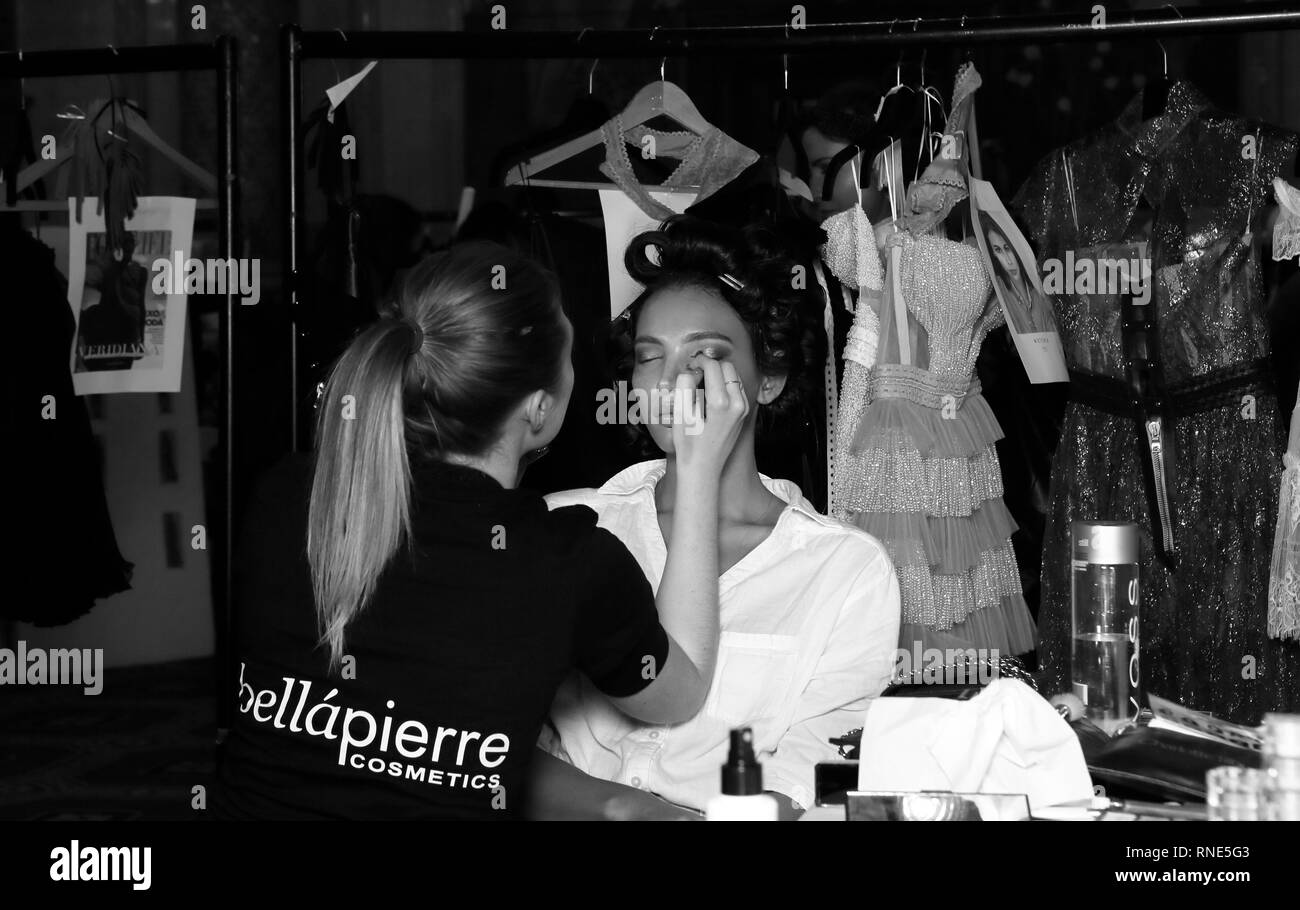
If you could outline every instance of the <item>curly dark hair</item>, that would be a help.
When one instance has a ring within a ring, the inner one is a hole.
[[[656,229],[634,237],[625,254],[626,271],[645,288],[613,323],[610,354],[617,379],[628,380],[633,368],[633,345],[639,313],[649,297],[664,289],[689,287],[703,289],[720,296],[734,309],[747,329],[761,374],[786,376],[786,382],[778,398],[759,408],[756,430],[762,438],[789,433],[809,419],[818,373],[824,365],[826,342],[821,326],[821,300],[810,265],[791,253],[797,244],[788,243],[775,224],[753,224],[740,229],[687,215],[676,215]],[[720,280],[724,273],[735,278],[743,287],[737,290]],[[649,247],[657,248],[657,262],[650,258]]]

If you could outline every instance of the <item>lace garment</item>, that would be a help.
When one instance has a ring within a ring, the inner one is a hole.
[[[700,136],[686,130],[666,132],[640,125],[624,130],[620,114],[604,124],[601,129],[607,156],[599,169],[651,217],[664,220],[675,213],[652,198],[649,191],[674,191],[699,189],[695,202],[702,201],[731,181],[758,160],[758,155],[717,128],[710,129]],[[676,160],[680,162],[671,174],[658,186],[643,186],[636,177],[627,149],[629,143],[639,148],[652,147],[644,141],[651,136],[655,156]]]

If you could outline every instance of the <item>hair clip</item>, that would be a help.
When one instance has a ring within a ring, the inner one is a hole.
[[[726,272],[719,275],[719,279],[725,284],[737,291],[743,290],[744,285],[734,277]]]

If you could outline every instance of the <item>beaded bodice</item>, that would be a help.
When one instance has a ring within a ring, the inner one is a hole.
[[[905,231],[892,235],[886,243],[887,271],[881,311],[880,352],[875,371],[880,393],[889,394],[887,377],[906,377],[909,385],[919,384],[940,397],[946,394],[963,395],[967,390],[983,338],[1003,321],[980,254],[973,245],[929,235],[915,237]]]

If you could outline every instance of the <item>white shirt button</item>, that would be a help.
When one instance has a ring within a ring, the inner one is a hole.
[[[641,783],[641,779],[638,777],[633,777],[631,780],[631,784],[636,787],[640,787]]]
[[[659,731],[651,731],[649,734],[650,739],[659,739]]]

